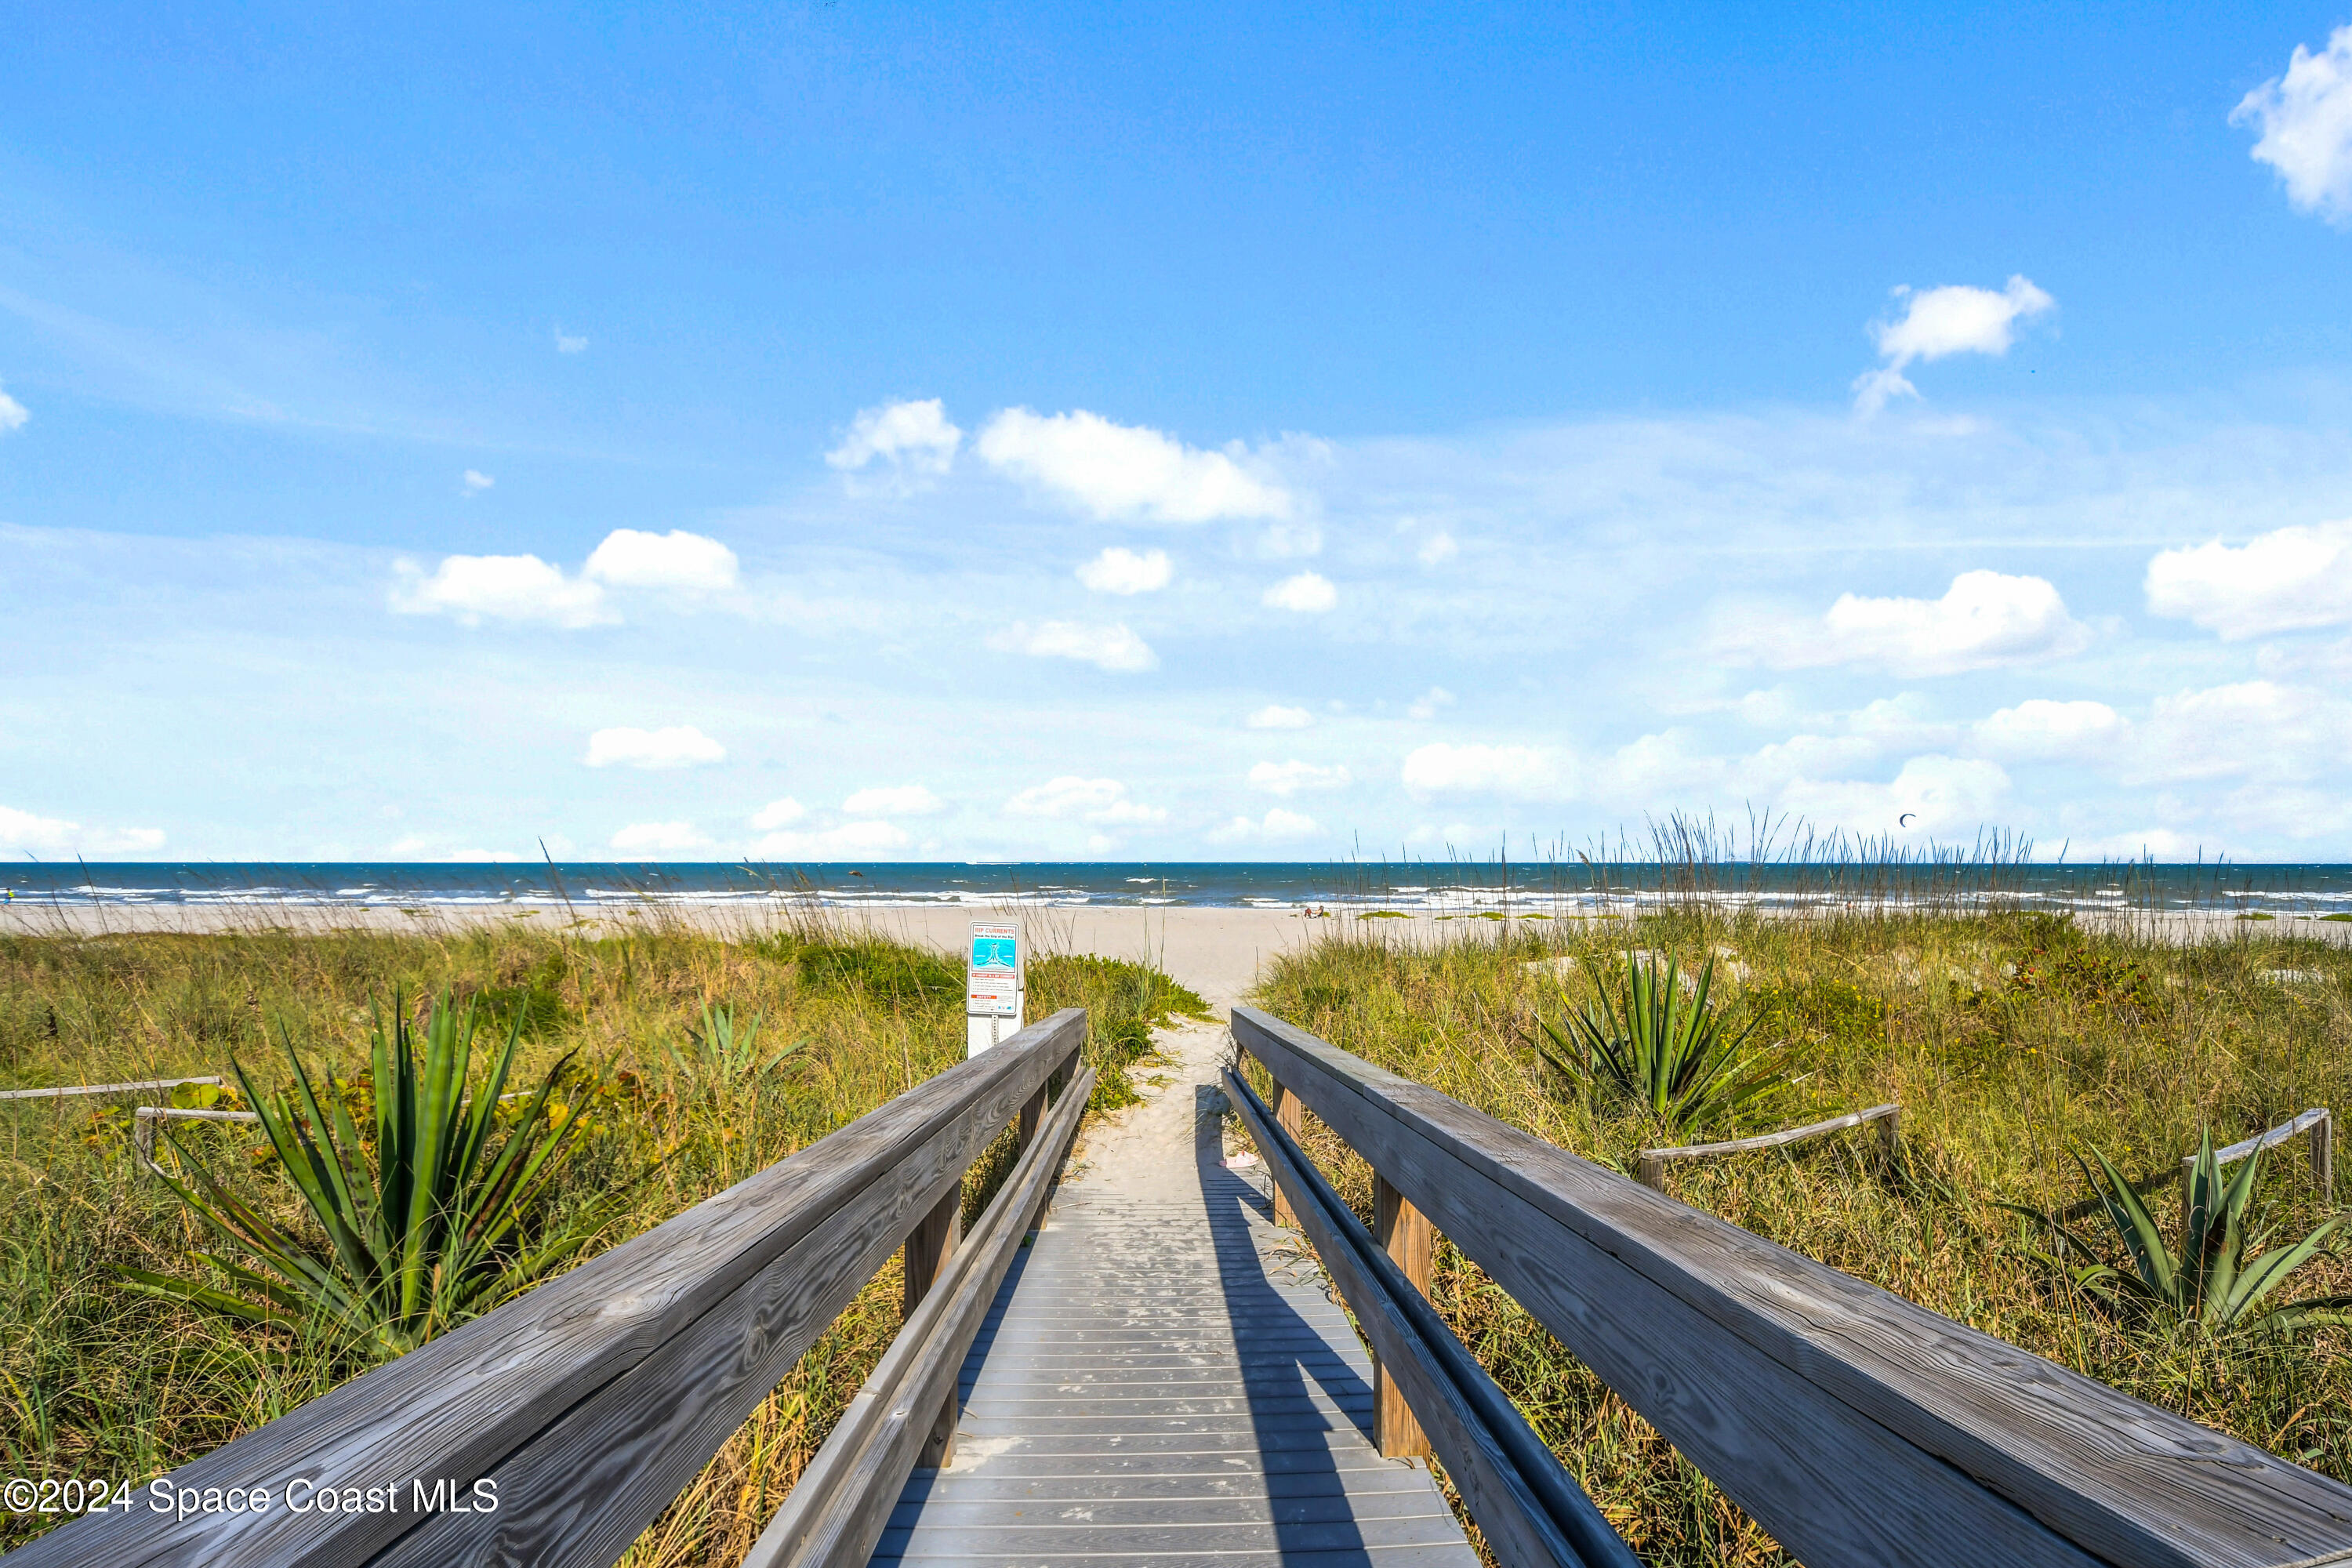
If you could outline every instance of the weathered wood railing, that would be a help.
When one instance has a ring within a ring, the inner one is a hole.
[[[1881,1564],[2283,1568],[2352,1562],[2352,1489],[2119,1392],[1724,1223],[1337,1048],[1260,1011],[1234,1011],[1235,1043],[1267,1069],[1281,1102],[1261,1131],[1278,1150],[1303,1103],[1374,1168],[1381,1215],[1415,1209],[1810,1568],[1878,1568]],[[1430,1416],[1401,1363],[1389,1393]],[[1369,1325],[1388,1309],[1370,1298],[1356,1311]]]
[[[1886,1152],[1892,1157],[1899,1145],[1901,1105],[1891,1102],[1805,1125],[1747,1138],[1703,1144],[1643,1148],[1636,1152],[1636,1179],[1654,1190],[1664,1191],[1664,1168],[1669,1162],[1688,1161],[1786,1147],[1875,1121]]]
[[[1260,1150],[1295,1224],[1307,1236],[1375,1353],[1375,1426],[1381,1452],[1392,1458],[1435,1452],[1500,1561],[1513,1568],[1637,1568],[1632,1552],[1426,1300],[1430,1235],[1426,1225],[1400,1225],[1408,1208],[1383,1188],[1377,1237],[1367,1233],[1240,1074],[1226,1070],[1225,1091]]]
[[[2244,1141],[2215,1152],[2218,1164],[2226,1166],[2299,1135],[2308,1134],[2309,1157],[2315,1184],[2325,1201],[2333,1201],[2333,1115],[2329,1108],[2307,1109],[2286,1122]],[[2181,1175],[2185,1180],[2196,1162],[2193,1155],[2183,1158]]]
[[[921,1378],[895,1385],[922,1398],[885,1421],[930,1437],[962,1352],[949,1342],[972,1317],[968,1298],[1017,1239],[1066,1151],[1086,1096],[1075,1075],[1087,1015],[1071,1008],[1029,1028],[663,1225],[169,1474],[169,1492],[199,1499],[195,1511],[156,1512],[145,1489],[128,1505],[73,1521],[8,1556],[12,1566],[441,1568],[448,1564],[611,1565],[696,1475],[896,1249],[909,1243],[910,1298],[938,1280],[950,1288],[912,1315]],[[982,1225],[990,1244],[958,1266],[952,1239],[967,1168],[1016,1118],[1030,1147]],[[898,1494],[886,1468],[913,1453],[896,1437],[861,1473],[890,1500]],[[1069,1084],[1046,1117],[1049,1079]],[[943,1397],[936,1369],[953,1352]],[[253,1488],[266,1489],[268,1507],[250,1507]]]

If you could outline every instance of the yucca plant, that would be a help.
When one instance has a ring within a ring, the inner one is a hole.
[[[2207,1133],[2183,1185],[2179,1251],[2175,1251],[2140,1195],[2102,1152],[2091,1152],[2097,1165],[2074,1155],[2129,1257],[2128,1270],[2098,1261],[2075,1268],[2065,1260],[2072,1255],[2096,1259],[2098,1253],[2052,1215],[2007,1205],[2043,1224],[2059,1240],[2059,1256],[2041,1255],[2065,1271],[2075,1285],[2114,1309],[2135,1309],[2179,1323],[2218,1331],[2257,1329],[2284,1332],[2330,1324],[2352,1325],[2352,1295],[2313,1298],[2259,1312],[2260,1305],[2299,1268],[2327,1248],[2345,1221],[2333,1217],[2294,1246],[2264,1249],[2272,1231],[2252,1232],[2249,1218],[2263,1154],[2258,1149],[2226,1184]]]
[[[364,1137],[330,1065],[323,1094],[280,1025],[280,1040],[294,1074],[293,1091],[264,1096],[233,1058],[236,1078],[278,1162],[326,1237],[325,1254],[230,1191],[173,1142],[195,1190],[158,1171],[209,1227],[260,1259],[259,1269],[212,1252],[195,1255],[229,1278],[232,1291],[126,1267],[121,1271],[133,1289],[258,1323],[312,1323],[377,1354],[400,1355],[541,1273],[585,1243],[592,1226],[577,1222],[529,1249],[524,1231],[581,1122],[575,1111],[549,1104],[572,1058],[567,1055],[551,1068],[518,1114],[499,1109],[520,1037],[519,1017],[483,1081],[467,1089],[478,1021],[471,1003],[459,1012],[445,994],[424,1024],[422,1060],[396,992],[389,1031],[378,1011],[372,1035],[373,1128]]]
[[[762,1063],[757,1047],[764,1016],[756,1013],[747,1020],[738,1018],[732,1006],[704,1005],[700,1030],[688,1030],[695,1048],[686,1053],[665,1041],[665,1048],[676,1065],[699,1084],[724,1091],[765,1078],[802,1048],[806,1040],[793,1041]]]
[[[1706,959],[1686,993],[1678,963],[1648,961],[1627,956],[1622,1009],[1609,987],[1595,977],[1596,1000],[1567,1017],[1565,1029],[1538,1017],[1552,1046],[1538,1047],[1555,1068],[1587,1094],[1605,1087],[1631,1100],[1669,1135],[1734,1114],[1784,1087],[1785,1050],[1749,1048],[1760,1020],[1752,1016],[1738,1027],[1710,1004],[1715,961]]]

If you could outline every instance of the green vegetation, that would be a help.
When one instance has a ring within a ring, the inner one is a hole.
[[[2296,1141],[2203,1188],[2213,1220],[2168,1247],[2199,1308],[2186,1317],[2147,1305],[2122,1274],[2142,1279],[2130,1239],[2116,1275],[2079,1276],[2098,1253],[2081,1247],[2056,1270],[2046,1229],[2005,1205],[2074,1218],[2174,1182],[2205,1127],[2224,1142],[2280,1124],[2305,1107],[2352,1108],[2352,954],[2340,944],[2236,925],[2221,939],[2179,944],[2046,916],[1885,914],[1764,919],[1693,904],[1636,921],[1597,920],[1500,931],[1475,926],[1426,947],[1355,925],[1278,963],[1259,992],[1262,1004],[1319,1036],[1572,1151],[1631,1173],[1636,1149],[1655,1140],[1654,1114],[1634,1096],[1559,1094],[1558,1044],[1543,1026],[1589,1000],[1593,974],[1622,974],[1629,949],[1656,952],[1692,968],[1717,958],[1711,1005],[1757,1049],[1788,1051],[1788,1086],[1756,1122],[1788,1126],[1893,1100],[1903,1104],[1903,1149],[1891,1158],[1877,1140],[1844,1137],[1671,1167],[1668,1188],[1684,1201],[2016,1344],[2338,1479],[2352,1481],[2352,1330],[2324,1317],[2352,1287],[2352,1251]],[[1769,1537],[1465,1258],[1441,1243],[1434,1300],[1647,1563],[1693,1564],[1785,1563]],[[1370,1172],[1312,1117],[1306,1142],[1360,1214],[1370,1215]],[[2235,1293],[2245,1331],[2206,1326],[2205,1302]],[[2277,1310],[2308,1314],[2294,1335],[2252,1330]],[[2123,1187],[2086,1177],[2074,1151],[2104,1156]],[[2290,986],[2265,977],[2285,968],[2318,976]],[[2311,1250],[2278,1241],[2327,1231]],[[2241,1194],[2233,1238],[2227,1192]]]
[[[2224,1186],[2210,1135],[2205,1135],[2183,1188],[2179,1248],[2176,1252],[2140,1195],[2103,1152],[2093,1151],[2097,1168],[2076,1159],[2128,1256],[2129,1271],[2098,1261],[2068,1272],[2074,1285],[2116,1310],[2147,1309],[2176,1326],[2194,1324],[2213,1331],[2252,1328],[2281,1331],[2352,1324],[2352,1296],[2306,1299],[2256,1315],[2263,1300],[2320,1252],[2344,1221],[2334,1216],[2293,1246],[2265,1248],[2248,1225],[2263,1155],[2261,1149],[2240,1163],[2235,1176]],[[2055,1217],[2020,1209],[2046,1226],[2068,1255],[2096,1257],[2094,1249]],[[2249,1267],[2249,1248],[2260,1251],[2259,1258]],[[2049,1260],[2064,1270],[2063,1256]]]
[[[964,1058],[962,972],[942,955],[814,924],[722,940],[690,930],[642,926],[593,937],[512,922],[448,931],[419,924],[410,932],[163,934],[65,939],[0,935],[0,1088],[246,1072],[246,1096],[190,1085],[187,1104],[270,1106],[278,1137],[250,1124],[174,1121],[156,1157],[193,1194],[244,1234],[235,1242],[137,1163],[127,1098],[12,1101],[0,1106],[0,1451],[11,1475],[145,1479],[285,1413],[395,1347],[350,1342],[348,1315],[313,1312],[320,1293],[286,1284],[268,1250],[289,1239],[356,1301],[372,1274],[331,1242],[331,1215],[365,1242],[378,1277],[405,1281],[411,1204],[384,1190],[389,1163],[469,1193],[476,1220],[496,1209],[483,1186],[510,1150],[539,1187],[492,1255],[523,1260],[562,1237],[576,1261],[646,1230]],[[624,1561],[637,1568],[737,1563],[898,1327],[901,1284],[893,1261]],[[1087,1053],[1116,1101],[1157,1023],[1206,1012],[1200,1000],[1144,963],[1045,956],[1029,969],[1032,1017],[1076,1005],[1091,1011]],[[373,1005],[396,995],[449,998],[417,1042],[413,1078],[421,1128],[431,1102],[464,1130],[440,1147],[478,1152],[457,1173],[379,1120],[400,1091],[401,1010],[378,1024]],[[499,1268],[481,1289],[392,1323],[411,1338],[494,1305],[518,1277]],[[194,1284],[279,1309],[274,1325],[256,1325],[167,1287]],[[476,1119],[500,1073],[539,1087],[491,1129]],[[1009,1136],[973,1172],[965,1200],[975,1210],[1010,1163]],[[17,1544],[56,1519],[0,1515],[0,1549]],[[494,1224],[432,1242],[447,1260],[478,1247]],[[461,1065],[468,1016],[499,1044]],[[348,1080],[313,1063],[368,1063]],[[363,1181],[333,1192],[336,1163]],[[289,1296],[276,1300],[233,1264]],[[389,1214],[398,1244],[375,1228]]]
[[[352,1083],[323,1070],[324,1098],[289,1038],[284,1043],[294,1090],[262,1094],[236,1058],[231,1063],[275,1158],[328,1244],[324,1257],[312,1252],[304,1224],[281,1224],[215,1177],[200,1159],[182,1160],[203,1195],[158,1169],[162,1180],[224,1239],[259,1258],[268,1274],[214,1252],[194,1254],[230,1280],[233,1291],[123,1264],[119,1270],[134,1288],[269,1328],[289,1322],[331,1334],[330,1351],[358,1345],[383,1356],[398,1355],[524,1286],[586,1243],[593,1230],[593,1208],[528,1249],[520,1244],[583,1118],[551,1100],[572,1058],[560,1058],[516,1115],[500,1107],[525,1021],[519,1011],[487,1079],[468,1089],[478,1004],[457,1010],[444,997],[430,1012],[421,1071],[396,991],[392,1031],[373,1019],[370,1073]],[[373,1137],[363,1140],[358,1123],[372,1120]]]
[[[1625,999],[1622,1009],[1609,986],[1595,983],[1595,1000],[1568,1016],[1565,1030],[1538,1016],[1538,1023],[1553,1047],[1542,1053],[1559,1074],[1588,1098],[1605,1085],[1646,1114],[1663,1134],[1677,1138],[1752,1109],[1784,1088],[1785,1049],[1748,1049],[1762,1018],[1753,1014],[1737,1026],[1711,1004],[1716,960],[1706,958],[1685,996],[1679,963],[1670,958],[1663,963],[1628,954],[1625,960]]]

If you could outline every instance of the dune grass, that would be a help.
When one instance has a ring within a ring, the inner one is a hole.
[[[2167,1182],[2210,1127],[2216,1145],[2247,1136],[2315,1105],[2352,1110],[2352,952],[2263,925],[2191,944],[2087,931],[2047,916],[1908,914],[1765,920],[1697,904],[1633,922],[1561,920],[1538,929],[1475,928],[1429,949],[1384,941],[1378,926],[1352,927],[1277,963],[1260,988],[1261,1003],[1322,1037],[1577,1152],[1632,1173],[1635,1149],[1658,1141],[1653,1123],[1620,1101],[1585,1099],[1542,1061],[1539,1026],[1590,1000],[1594,970],[1622,975],[1625,950],[1644,948],[1694,965],[1713,954],[1729,1006],[1793,1048],[1792,1084],[1769,1108],[1708,1130],[1717,1136],[1800,1123],[1893,1100],[1903,1104],[1904,1152],[1891,1163],[1866,1130],[1784,1150],[1670,1166],[1669,1190],[1682,1200],[1962,1321],[2339,1479],[2352,1482],[2352,1331],[2332,1327],[2294,1338],[2221,1333],[2105,1310],[2039,1258],[2049,1239],[2002,1203],[2063,1211],[2091,1195],[2072,1152],[2099,1150],[2137,1182]],[[1788,1561],[1759,1529],[1463,1256],[1441,1244],[1433,1296],[1443,1311],[1647,1562],[1681,1564]],[[2260,1175],[2262,1221],[2292,1241],[2328,1217],[2300,1141],[2272,1151]],[[1360,1215],[1370,1215],[1370,1170],[1310,1116],[1307,1144]],[[2340,1250],[2300,1269],[2279,1300],[2352,1290],[2352,1256]],[[2149,1189],[2158,1216],[2177,1225],[2179,1182]],[[2095,1215],[2077,1227],[2122,1258]]]
[[[520,1021],[520,1079],[579,1053],[563,1091],[585,1127],[547,1199],[552,1222],[628,1189],[580,1258],[627,1239],[843,1125],[963,1058],[962,970],[951,957],[812,924],[717,936],[652,924],[593,938],[506,922],[412,932],[157,934],[71,938],[0,935],[0,1088],[221,1074],[239,1058],[267,1094],[289,1075],[276,1037],[280,1024],[306,1060],[353,1077],[367,1066],[371,1004],[447,994],[476,1002],[499,1032]],[[138,1168],[128,1139],[131,1096],[0,1102],[0,1453],[7,1475],[143,1481],[284,1413],[375,1362],[368,1349],[287,1331],[254,1332],[216,1315],[126,1289],[120,1266],[201,1279],[191,1252],[217,1243],[167,1189]],[[894,1259],[629,1555],[636,1568],[736,1562],[898,1326],[899,1271]],[[1090,1009],[1087,1057],[1101,1072],[1097,1104],[1119,1102],[1153,1025],[1203,1011],[1199,999],[1141,963],[1049,955],[1029,968],[1031,1017],[1076,1005]],[[248,1127],[177,1121],[173,1136],[248,1201],[299,1233],[312,1221]],[[698,1053],[707,1005],[761,1018],[762,1056],[796,1047],[777,1071],[715,1084]],[[965,1201],[976,1209],[1011,1163],[1009,1137],[974,1169]],[[20,1543],[58,1520],[0,1514],[0,1549]]]

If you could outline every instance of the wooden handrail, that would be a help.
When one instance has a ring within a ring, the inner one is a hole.
[[[1234,1038],[1503,1288],[1797,1557],[1816,1568],[1872,1568],[1895,1562],[1967,1568],[1988,1563],[2130,1568],[2278,1568],[2352,1555],[2352,1489],[2111,1388],[1733,1226],[1335,1047],[1257,1009],[1234,1010]]]
[[[1900,1104],[1888,1103],[1811,1124],[1748,1138],[1704,1144],[1641,1149],[1637,1152],[1637,1180],[1655,1190],[1664,1191],[1664,1171],[1666,1162],[1699,1159],[1786,1146],[1876,1120],[1882,1122],[1881,1133],[1891,1154],[1899,1140]]]
[[[1632,1552],[1427,1301],[1423,1289],[1385,1253],[1239,1074],[1229,1068],[1223,1076],[1227,1094],[1323,1265],[1376,1351],[1381,1370],[1395,1378],[1467,1507],[1501,1561],[1517,1568],[1638,1568]]]
[[[960,1247],[893,1342],[740,1568],[857,1568],[867,1562],[918,1460],[926,1461],[933,1414],[952,1394],[958,1374],[1006,1272],[1044,1205],[1076,1132],[1096,1078],[1089,1068],[1064,1092],[1041,1127],[1030,1128],[1023,1156],[966,1246]]]
[[[267,1487],[273,1503],[265,1512],[156,1514],[142,1491],[131,1508],[82,1517],[9,1554],[12,1566],[226,1568],[441,1568],[457,1563],[612,1564],[679,1493],[923,1218],[962,1183],[967,1168],[1076,1056],[1086,1037],[1086,1013],[1073,1007],[1034,1025],[656,1228],[171,1473],[174,1490]],[[350,1489],[357,1510],[289,1507],[288,1486]],[[396,1507],[368,1510],[370,1489],[393,1489]],[[496,1511],[458,1511],[484,1493],[496,1496]]]
[[[0,1091],[0,1100],[21,1100],[126,1092],[149,1091],[185,1085],[222,1085],[223,1079],[215,1075],[172,1079]]]

